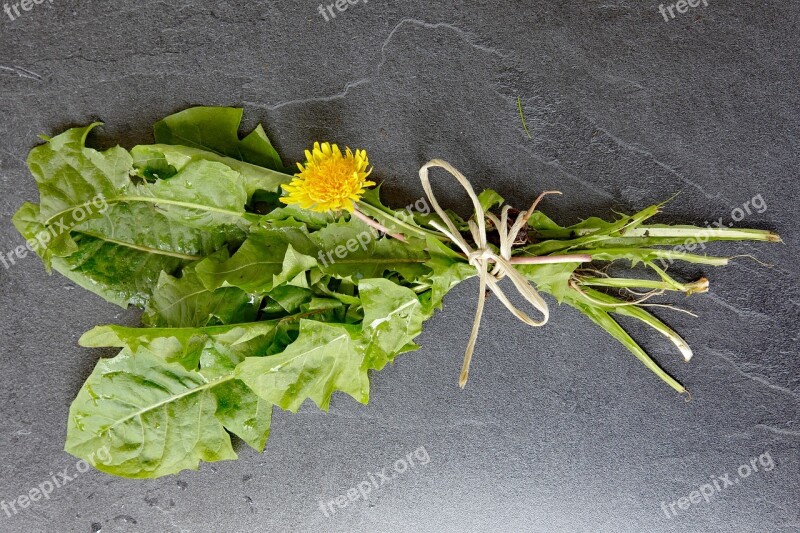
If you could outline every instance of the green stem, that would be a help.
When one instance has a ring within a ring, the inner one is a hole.
[[[625,231],[622,236],[626,238],[648,237],[653,238],[681,238],[692,239],[698,242],[710,240],[749,240],[775,242],[782,242],[777,233],[766,230],[730,228],[704,228],[692,226],[641,226],[636,228]]]
[[[690,348],[683,338],[656,317],[647,311],[635,305],[630,305],[618,306],[623,301],[601,292],[591,289],[585,289],[586,296],[594,300],[605,303],[609,305],[609,312],[638,319],[654,329],[669,339],[680,351],[686,361],[690,360],[693,354]]]
[[[636,288],[666,290],[680,290],[663,281],[629,278],[620,278],[584,277],[578,277],[578,282],[580,285],[618,288]]]
[[[778,234],[768,230],[729,228],[714,228],[694,226],[642,225],[637,227],[623,230],[619,235],[607,235],[608,238],[619,238],[690,239],[696,242],[703,242],[725,240],[747,240],[777,242],[782,242]],[[588,236],[600,232],[608,232],[608,227],[584,227],[582,228],[543,229],[533,229],[537,236],[543,239],[551,239],[566,240]]]
[[[670,278],[670,281],[664,280],[650,280],[633,278],[595,277],[582,277],[578,276],[577,280],[580,285],[587,286],[592,286],[629,289],[634,288],[677,291],[688,294],[704,292],[708,291],[708,281],[705,277],[693,283],[683,284],[675,281]]]
[[[621,343],[632,353],[649,369],[680,394],[686,392],[685,388],[676,380],[665,371],[652,359],[610,314],[612,312],[623,314],[619,309],[626,309],[633,306],[623,307],[605,307],[596,303],[594,293],[591,299],[580,292],[573,290],[568,292],[565,298],[565,302],[581,311],[594,322],[604,329]],[[614,299],[604,294],[596,299],[604,297]]]

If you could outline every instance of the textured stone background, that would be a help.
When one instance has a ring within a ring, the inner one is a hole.
[[[696,356],[687,366],[657,334],[632,327],[649,352],[693,392],[687,404],[608,336],[570,308],[555,307],[548,327],[532,330],[510,317],[495,298],[490,301],[475,358],[471,382],[463,393],[455,385],[474,310],[476,281],[455,289],[419,340],[424,347],[372,378],[372,402],[366,407],[338,395],[327,415],[308,407],[296,415],[276,412],[271,439],[263,456],[243,447],[239,459],[158,480],[131,481],[89,471],[17,515],[0,514],[2,532],[431,531],[800,531],[798,328],[797,210],[798,136],[798,3],[782,1],[709,2],[665,22],[655,1],[359,2],[326,23],[314,2],[45,1],[14,20],[0,12],[0,249],[5,252],[23,243],[9,221],[21,202],[38,198],[23,160],[39,135],[100,119],[108,124],[92,139],[96,146],[148,142],[153,121],[193,104],[243,105],[250,126],[262,120],[286,160],[296,160],[315,138],[367,148],[391,203],[404,205],[422,195],[415,171],[433,156],[449,160],[473,179],[476,187],[491,186],[523,206],[539,190],[557,188],[566,194],[543,205],[560,222],[636,209],[681,193],[660,218],[666,222],[731,221],[731,211],[761,193],[769,209],[740,223],[781,232],[785,245],[717,245],[720,254],[757,254],[771,269],[744,258],[721,269],[675,268],[688,279],[709,274],[713,292],[680,302],[701,317],[657,311],[693,345]],[[77,336],[99,323],[137,324],[138,314],[113,307],[57,276],[46,276],[39,261],[30,257],[0,273],[0,499],[11,500],[77,461],[62,451],[68,406],[98,357],[112,354],[77,347]],[[431,460],[327,519],[318,506],[423,445]],[[738,467],[767,452],[777,464],[668,519],[661,506]],[[441,176],[440,198],[449,205],[466,208],[466,197]],[[520,97],[532,138],[525,135],[515,106]]]

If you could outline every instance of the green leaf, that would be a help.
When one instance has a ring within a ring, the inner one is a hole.
[[[561,303],[570,290],[569,281],[573,273],[580,265],[580,263],[554,263],[550,264],[530,265],[517,265],[514,267],[528,279],[534,282],[537,288],[552,295]]]
[[[429,272],[424,265],[429,257],[421,245],[422,241],[418,245],[405,243],[390,237],[377,237],[373,229],[357,219],[347,221],[341,220],[311,234],[311,239],[315,243],[321,272],[356,283],[361,279],[383,277],[386,271],[398,272],[409,281],[414,281]]]
[[[117,147],[101,152],[84,146],[86,136],[94,125],[83,128],[73,128],[33,149],[29,156],[29,165],[39,184],[41,206],[36,216],[42,227],[35,227],[35,232],[43,236],[39,253],[48,268],[54,256],[67,257],[80,251],[74,232],[79,232],[112,245],[128,247],[143,252],[183,259],[201,252],[206,255],[226,243],[237,243],[244,239],[243,229],[258,216],[247,214],[244,209],[247,196],[243,178],[239,173],[219,163],[198,161],[185,165],[172,179],[138,185],[131,181],[132,159],[124,149]],[[34,230],[33,210],[27,206],[17,217],[29,233]],[[206,230],[202,234],[184,228]],[[142,224],[143,219],[149,220],[147,225]],[[83,239],[84,244],[94,240]]]
[[[646,220],[657,214],[660,206],[652,205],[631,216],[621,216],[618,220],[608,222],[596,217],[591,217],[575,225],[565,228],[560,227],[548,218],[541,214],[534,213],[529,222],[539,242],[522,249],[524,253],[532,255],[545,255],[580,248],[592,248],[604,246],[607,242],[621,236],[624,232],[637,228]]]
[[[426,305],[426,313],[429,317],[436,309],[441,309],[444,296],[458,283],[477,275],[476,269],[466,262],[464,258],[446,246],[435,238],[429,237],[427,241],[430,258],[424,265],[432,271],[428,276],[431,287],[431,296],[429,301]]]
[[[146,309],[142,319],[145,324],[154,327],[204,327],[210,325],[231,324],[254,321],[262,300],[235,287],[226,287],[211,291],[206,289],[192,268],[184,268],[182,278],[177,278],[164,273],[160,278]]]
[[[428,236],[441,236],[440,232],[430,227],[426,227],[431,219],[440,220],[435,213],[431,214],[431,208],[427,200],[422,198],[402,209],[396,209],[388,207],[381,202],[380,198],[381,184],[373,188],[367,189],[358,205],[359,210],[370,216],[395,233],[401,233],[409,240],[424,239]]]
[[[294,251],[312,258],[316,256],[316,248],[305,228],[265,226],[253,229],[247,239],[231,258],[211,257],[199,263],[196,269],[197,275],[207,288],[212,290],[225,286],[234,286],[249,292],[268,293],[272,288],[274,279],[282,272],[284,265],[284,257],[290,245]]]
[[[493,207],[502,205],[505,200],[495,191],[491,189],[484,189],[478,196],[478,200],[484,211],[486,212],[490,211]]]
[[[139,145],[132,148],[130,153],[133,158],[133,164],[137,172],[145,177],[161,173],[168,177],[179,171],[187,165],[196,161],[208,161],[222,164],[239,173],[244,181],[248,199],[252,198],[257,191],[264,191],[277,192],[282,184],[290,182],[293,176],[287,174],[200,149],[191,147],[163,144]]]
[[[171,219],[180,221],[189,226],[201,229],[213,228],[216,232],[228,225],[246,229],[251,221],[259,217],[247,214],[245,210],[247,195],[244,182],[239,173],[220,163],[200,160],[190,162],[168,180],[157,180],[156,182],[130,187],[128,191],[111,200],[115,202],[145,202],[153,205]]]
[[[607,304],[609,312],[637,319],[643,322],[663,335],[675,345],[680,351],[685,361],[689,361],[692,356],[692,351],[684,340],[673,330],[656,317],[644,309],[637,305],[622,305],[625,301],[587,287],[584,287],[581,291],[595,301]]]
[[[195,261],[229,245],[235,245],[244,239],[244,233],[234,224],[215,224],[204,227],[194,227],[175,216],[169,216],[152,204],[140,203],[123,203],[110,206],[108,210],[102,217],[89,220],[76,226],[72,230],[73,239],[82,235],[102,240],[121,248],[130,248],[146,254],[169,256],[188,261]]]
[[[387,270],[397,272],[411,282],[430,272],[424,264],[428,259],[427,253],[420,247],[406,245],[392,238],[376,238],[368,226],[357,220],[342,221],[331,224],[310,234],[304,226],[277,226],[263,221],[261,227],[254,228],[245,242],[230,259],[222,261],[216,258],[208,258],[197,265],[197,273],[207,288],[212,289],[225,286],[234,286],[250,292],[267,293],[279,283],[287,282],[302,272],[316,266],[323,274],[356,283],[360,279],[382,277]]]
[[[70,407],[68,432],[65,450],[75,456],[92,461],[99,470],[112,474],[136,478],[154,478],[188,469],[197,469],[200,461],[230,460],[237,457],[221,421],[215,415],[219,406],[214,389],[234,380],[232,374],[208,380],[202,373],[189,371],[177,364],[169,363],[145,350],[134,353],[124,349],[117,357],[99,362]]]
[[[51,235],[40,255],[48,268],[52,255],[67,256],[78,249],[71,237],[68,230],[78,222],[100,216],[108,206],[106,198],[115,196],[129,184],[128,176],[131,169],[131,158],[124,149],[117,147],[101,152],[84,146],[87,134],[100,123],[95,123],[85,127],[70,129],[31,150],[28,157],[28,167],[38,183],[40,197],[39,220]]]
[[[311,289],[290,285],[283,285],[274,288],[269,293],[269,297],[273,300],[282,308],[284,312],[291,313],[295,313],[303,306],[312,300],[314,294]]]
[[[732,228],[716,228],[685,225],[643,224],[660,211],[661,204],[650,206],[631,216],[620,216],[617,220],[608,222],[596,217],[591,217],[566,229],[558,225],[539,212],[535,212],[529,223],[540,242],[522,249],[530,255],[545,255],[568,250],[572,253],[579,249],[600,249],[609,256],[621,248],[640,249],[653,246],[680,246],[682,250],[692,251],[698,243],[717,241],[750,240],[758,241],[781,242],[780,237],[772,231]],[[717,261],[707,264],[722,264]]]
[[[305,225],[310,231],[319,230],[334,221],[332,215],[328,213],[321,213],[306,209],[303,209],[295,205],[287,205],[272,210],[264,216],[262,220],[275,223],[289,220],[299,222]]]
[[[216,326],[173,328],[135,328],[112,325],[98,326],[87,332],[78,340],[81,345],[87,347],[110,347],[129,348],[134,353],[142,347],[170,362],[178,362],[189,370],[197,370],[202,352],[214,346],[223,346],[231,352],[241,357],[267,355],[282,351],[288,343],[281,345],[282,333],[300,318],[309,314],[305,313],[298,316],[272,320]]]
[[[225,428],[239,437],[258,452],[263,451],[270,432],[272,404],[255,394],[242,382],[237,379],[233,379],[210,389],[216,400],[217,408],[215,415]],[[234,374],[236,366],[244,360],[246,355],[225,344],[211,341],[200,356],[200,371],[208,380],[227,379]]]
[[[718,266],[723,266],[728,264],[729,258],[701,255],[667,249],[649,248],[620,247],[618,248],[599,248],[580,250],[582,249],[571,250],[570,253],[581,254],[587,254],[591,256],[593,260],[610,261],[625,259],[630,261],[634,266],[641,262],[649,262],[660,259],[665,260],[679,260],[694,263]]]
[[[227,383],[222,387],[214,387],[212,390],[217,402],[216,416],[225,427],[244,441],[251,447],[259,452],[263,451],[270,433],[270,429],[273,406],[262,398],[253,393],[245,384],[238,380],[234,380]]]
[[[359,293],[364,308],[363,333],[367,346],[364,364],[366,368],[380,370],[408,345],[422,330],[422,324],[425,318],[420,301],[414,291],[382,278],[360,280],[358,285]]]
[[[44,144],[33,148],[29,153],[27,164],[37,183],[40,193],[40,205],[41,221],[46,225],[74,217],[73,212],[78,207],[87,208],[88,216],[95,216],[98,209],[92,209],[94,198],[113,198],[129,184],[129,176],[132,166],[132,160],[127,151],[118,146],[103,152],[85,147],[85,140],[90,131],[101,123],[94,123],[84,127],[70,129],[50,139]],[[98,208],[102,208],[102,201],[98,201]]]
[[[130,304],[145,306],[162,272],[172,273],[195,258],[183,252],[196,253],[201,250],[212,248],[217,244],[212,241],[205,241],[202,235],[190,235],[182,231],[170,231],[178,252],[157,247],[167,248],[169,244],[163,240],[156,244],[138,238],[146,228],[139,223],[136,236],[127,235],[126,240],[140,240],[137,244],[114,239],[120,235],[98,237],[88,234],[76,234],[74,240],[76,251],[67,257],[52,257],[48,265],[67,278],[84,288],[121,307],[126,307]],[[50,231],[39,222],[39,207],[26,202],[15,215],[13,222],[18,231],[30,242],[35,243],[38,237],[45,235]],[[172,226],[155,215],[152,219],[154,231]],[[135,220],[122,216],[115,227],[120,233],[126,232],[126,224]],[[33,250],[41,257],[46,254],[45,246],[34,246]]]
[[[227,107],[209,107],[199,106],[187,109],[166,117],[154,125],[154,134],[156,143],[185,146],[204,150],[237,159],[249,163],[281,172],[285,170],[277,152],[273,147],[260,124],[244,139],[239,139],[238,133],[244,109]]]
[[[534,211],[528,220],[528,226],[538,232],[543,232],[548,230],[559,231],[563,231],[563,228],[540,211]]]
[[[367,403],[369,395],[369,384],[366,370],[362,367],[364,353],[352,336],[353,332],[343,325],[329,324],[303,319],[297,340],[282,353],[267,357],[249,357],[236,368],[235,375],[263,399],[284,409],[296,412],[305,399],[310,398],[319,408],[327,411],[334,391],[343,391],[361,403]]]
[[[285,283],[294,284],[290,281],[301,275],[303,280],[302,287],[309,288],[305,278],[304,273],[317,265],[317,260],[313,257],[295,251],[291,244],[288,244],[284,256],[280,272],[273,276],[272,286],[276,287]]]

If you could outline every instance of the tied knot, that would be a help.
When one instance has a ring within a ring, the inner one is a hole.
[[[469,264],[473,266],[480,267],[480,266],[493,261],[497,258],[497,255],[491,248],[485,247],[470,252],[467,257]]]
[[[479,271],[488,271],[488,276],[493,277],[496,281],[500,281],[505,277],[507,273],[505,265],[510,259],[510,253],[508,258],[496,253],[489,246],[472,251],[467,255],[468,263]],[[493,262],[495,266],[490,272],[488,268]]]
[[[486,295],[487,286],[514,316],[531,326],[542,326],[549,320],[549,310],[547,304],[532,285],[513,266],[511,262],[512,247],[520,230],[525,226],[537,203],[546,193],[541,194],[528,211],[520,212],[513,224],[509,228],[509,214],[510,206],[504,206],[499,220],[494,214],[485,212],[468,179],[450,164],[444,161],[435,159],[428,162],[420,168],[419,175],[424,190],[433,208],[445,226],[434,220],[431,225],[441,232],[459,248],[471,266],[475,267],[480,283],[476,313],[470,338],[466,350],[459,384],[463,388],[467,382],[470,364],[480,326]],[[474,247],[467,242],[446,212],[440,206],[430,185],[429,172],[430,167],[440,167],[448,171],[468,193],[474,207],[475,215],[468,222],[471,235],[476,246]],[[499,280],[508,277],[520,295],[542,315],[541,319],[535,320],[512,304],[499,285]],[[487,217],[498,231],[500,240],[499,254],[487,243],[486,222]]]

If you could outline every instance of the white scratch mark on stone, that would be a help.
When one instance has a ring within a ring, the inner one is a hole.
[[[735,370],[739,374],[746,378],[757,382],[775,391],[792,396],[796,399],[800,399],[797,393],[788,388],[773,384],[760,375],[748,372],[740,368],[736,361],[727,356],[722,354],[719,350],[706,350],[729,363]]]
[[[782,435],[789,436],[800,436],[800,431],[789,430],[775,427],[769,425],[763,424],[756,424],[756,428],[762,428],[770,432]]]
[[[653,153],[633,143],[628,142],[601,127],[594,121],[590,118],[586,117],[596,130],[604,134],[622,148],[644,156],[650,159],[653,163],[694,188],[710,200],[723,200],[729,205],[739,205],[721,194],[713,194],[709,193],[699,184],[675,170],[675,168],[657,159]]]
[[[20,77],[30,79],[37,81],[42,81],[42,77],[34,72],[18,66],[14,65],[10,66],[6,66],[0,65],[0,70],[1,70],[13,73]]]
[[[454,25],[442,22],[438,23],[429,23],[421,20],[410,18],[405,18],[400,21],[390,32],[380,48],[381,59],[375,68],[374,75],[347,82],[342,91],[331,95],[290,100],[270,105],[266,105],[253,102],[243,102],[247,105],[268,110],[274,110],[293,105],[299,105],[316,102],[328,102],[343,98],[354,88],[370,83],[380,74],[381,70],[387,59],[386,49],[393,39],[395,35],[404,25],[409,24],[428,29],[446,28],[458,34],[467,44],[476,49],[505,59],[507,58],[495,49],[478,44],[470,34]]]

